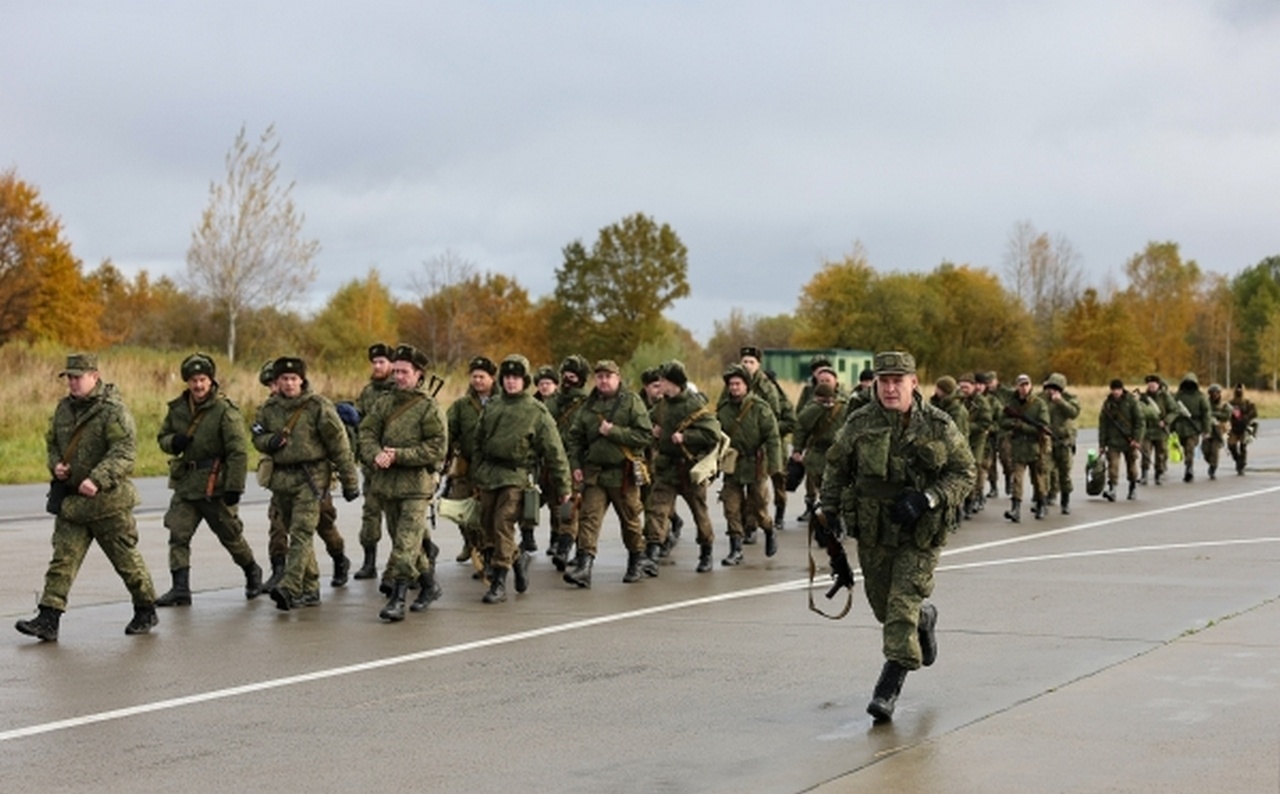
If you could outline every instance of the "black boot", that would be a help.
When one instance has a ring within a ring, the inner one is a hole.
[[[809,521],[812,515],[814,504],[813,500],[806,498],[805,503],[805,511],[797,518],[797,522],[802,524],[802,525]]]
[[[892,661],[886,661],[874,691],[872,699],[867,707],[867,711],[877,723],[891,720],[894,709],[908,670],[896,662]]]
[[[1047,500],[1043,498],[1037,498],[1033,500],[1033,515],[1036,520],[1043,519],[1047,514]]]
[[[1011,503],[1011,508],[1003,514],[1005,518],[1015,523],[1020,523],[1020,512],[1021,500],[1017,499],[1013,499]]]
[[[1211,464],[1208,468],[1208,476],[1211,481],[1216,480],[1216,476],[1217,464]]]
[[[387,603],[379,613],[379,617],[384,621],[393,622],[403,621],[405,617],[405,604],[408,588],[408,581],[398,580],[393,583],[392,592]]]
[[[416,612],[423,611],[434,601],[440,598],[442,594],[442,589],[435,579],[434,572],[434,565],[419,576],[419,593],[410,606],[410,610]]]
[[[133,617],[124,630],[126,635],[137,635],[149,633],[152,628],[158,625],[158,617],[154,604],[145,606],[135,606]]]
[[[922,605],[919,612],[918,627],[918,635],[922,656],[922,664],[927,667],[932,665],[936,659],[938,650],[936,634],[937,611],[935,606],[926,603]]]
[[[1127,499],[1132,500],[1136,499],[1136,483],[1131,481],[1129,484]]]
[[[1103,498],[1113,503],[1116,499],[1115,488],[1115,483],[1109,483],[1106,487],[1102,494]]]
[[[170,590],[157,598],[155,602],[156,606],[164,607],[177,606],[189,606],[192,602],[192,596],[189,586],[189,567],[171,570],[173,584]]]
[[[659,573],[659,560],[661,556],[662,545],[657,543],[648,543],[645,551],[640,563],[640,571],[645,575],[651,577],[657,577]]]
[[[278,585],[267,590],[269,595],[275,604],[277,609],[283,611],[289,611],[296,607],[301,605],[298,599],[291,593]]]
[[[492,566],[491,571],[489,589],[483,597],[483,602],[489,604],[493,604],[505,602],[507,598],[506,591],[506,580],[508,569],[498,566]]]
[[[988,499],[989,498],[997,498],[999,495],[997,487],[995,483],[996,482],[992,482],[988,491],[986,495]]]
[[[268,593],[279,585],[285,573],[285,567],[286,561],[284,557],[277,558],[273,557],[270,561],[271,569],[271,573],[269,577],[262,585],[262,592]]]
[[[361,567],[354,573],[353,578],[357,580],[364,580],[376,578],[378,574],[377,567],[377,543],[372,544],[367,544],[362,546],[363,554],[363,561]]]
[[[712,571],[712,554],[713,546],[710,544],[700,545],[699,561],[696,567],[696,572],[700,573],[704,573]]]
[[[473,550],[471,543],[464,535],[464,544],[458,555],[455,557],[455,561],[461,563],[469,561],[471,558]]]
[[[513,563],[514,581],[516,593],[523,593],[527,591],[529,582],[528,577],[528,570],[531,560],[530,552],[521,550],[517,555]]]
[[[262,570],[256,561],[251,563],[243,568],[245,575],[245,595],[246,599],[251,600],[263,593]]]
[[[563,577],[564,581],[582,588],[586,589],[591,587],[591,581],[594,556],[579,549],[575,559],[573,569],[565,573]]]
[[[744,545],[753,545],[756,543],[756,539],[755,535],[756,531],[756,527],[749,527],[744,529],[744,533],[741,539],[741,543]]]
[[[1191,483],[1194,479],[1194,472],[1192,464],[1189,459],[1185,467],[1185,471],[1183,481],[1186,483]]]
[[[730,536],[730,552],[725,558],[721,560],[721,564],[725,566],[735,566],[740,565],[743,561],[743,548],[744,540],[742,537]]]
[[[669,523],[669,532],[668,539],[670,544],[669,548],[674,547],[680,538],[684,522],[680,515],[673,510],[670,516]]]
[[[334,570],[331,582],[331,587],[339,587],[343,586],[348,582],[351,563],[349,558],[341,553],[332,556],[334,564]]]
[[[538,548],[535,536],[535,527],[520,527],[521,537],[520,547],[523,551],[530,552],[536,552]]]
[[[1062,493],[1060,502],[1062,515],[1070,515],[1070,497],[1069,493]]]
[[[785,504],[775,505],[774,524],[774,529],[782,529],[785,523]]]
[[[563,572],[567,569],[569,561],[569,555],[573,545],[574,541],[573,537],[568,533],[561,533],[557,536],[553,547],[552,562],[558,572]]]
[[[37,616],[29,620],[18,620],[15,624],[16,630],[25,635],[36,637],[42,641],[56,642],[58,638],[60,619],[62,611],[49,606],[39,605]]]
[[[767,557],[771,557],[777,554],[778,548],[777,531],[773,529],[765,530],[765,552]]]
[[[634,583],[639,581],[644,577],[640,569],[641,561],[644,557],[644,553],[639,551],[629,551],[627,567],[622,580],[625,583]]]

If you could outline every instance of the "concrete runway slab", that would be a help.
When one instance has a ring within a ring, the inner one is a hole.
[[[322,607],[280,614],[266,598],[245,602],[239,572],[206,529],[196,535],[192,607],[161,610],[161,625],[149,637],[125,637],[128,595],[98,550],[92,550],[75,588],[58,644],[41,644],[12,631],[0,647],[0,778],[7,788],[37,791],[242,791],[249,789],[595,792],[1280,791],[1280,476],[1280,425],[1266,423],[1247,476],[1194,481],[1142,488],[1136,502],[1088,500],[1079,484],[1073,514],[1013,525],[999,518],[1003,498],[960,528],[942,560],[937,587],[941,652],[937,666],[910,675],[893,724],[874,727],[863,710],[881,663],[879,632],[858,589],[850,617],[834,623],[806,610],[806,537],[792,521],[773,560],[749,545],[746,566],[696,575],[694,549],[686,538],[657,580],[622,585],[625,558],[613,524],[606,530],[594,588],[584,592],[563,583],[540,551],[528,593],[496,607],[479,603],[483,588],[450,560],[440,566],[445,596],[428,611],[391,626],[376,619],[383,602],[371,581],[330,589],[325,558]],[[0,613],[10,622],[31,613],[47,558],[51,519],[40,514],[42,487],[0,488],[0,532],[8,552],[0,560]],[[143,551],[162,591],[167,585],[163,481],[147,480],[139,520]],[[251,492],[242,511],[256,551],[265,548],[265,501]],[[340,502],[340,526],[354,550],[360,511]],[[442,561],[458,550],[457,531],[441,526]]]

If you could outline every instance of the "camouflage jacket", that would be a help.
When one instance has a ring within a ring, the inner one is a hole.
[[[1170,428],[1181,437],[1197,436],[1209,432],[1212,419],[1210,405],[1206,394],[1200,390],[1197,382],[1188,376],[1180,385],[1174,399],[1180,406]],[[1187,416],[1183,415],[1182,409],[1186,409]]]
[[[570,493],[572,486],[567,456],[554,421],[544,405],[524,391],[514,395],[504,393],[489,400],[480,416],[475,435],[475,456],[471,462],[471,475],[476,486],[484,490],[494,490],[505,487],[528,487],[535,482],[534,474],[538,467],[546,467],[549,481],[557,497]]]
[[[1008,434],[1011,444],[1012,460],[1016,463],[1030,463],[1042,456],[1048,447],[1048,437],[1043,431],[1034,426],[1032,421],[1047,425],[1050,419],[1047,404],[1035,394],[1028,394],[1026,401],[1019,399],[1016,390],[1011,399],[1005,403],[998,423],[1002,432]]]
[[[585,482],[607,487],[619,487],[627,480],[632,462],[643,461],[652,438],[652,421],[640,396],[620,386],[618,392],[610,398],[605,398],[597,389],[593,390],[576,414],[569,430],[566,450],[571,469],[583,471]],[[609,435],[603,435],[598,431],[602,421],[609,421],[613,426]]]
[[[370,473],[368,491],[377,496],[397,499],[430,497],[435,491],[448,447],[445,418],[437,402],[420,386],[409,390],[394,389],[383,393],[362,418],[358,432],[358,454],[361,462]],[[384,469],[376,467],[375,459],[384,448],[395,449],[395,460],[391,467]]]
[[[975,486],[976,467],[966,439],[946,413],[924,402],[916,393],[909,414],[886,410],[876,401],[854,412],[838,433],[829,453],[821,493],[823,512],[840,515],[849,532],[863,545],[895,547],[910,542],[923,549],[945,545],[948,532],[957,528],[960,505]],[[889,518],[895,501],[906,491],[920,491],[935,504],[912,528],[901,525]]]
[[[67,461],[71,468],[66,483],[68,494],[62,504],[60,516],[70,521],[86,521],[130,510],[140,502],[131,478],[137,451],[134,419],[113,385],[100,383],[87,396],[78,399],[66,395],[57,405],[46,434],[47,465],[51,474],[69,450],[74,436],[75,444]],[[81,496],[77,489],[86,478],[90,480],[100,489],[94,497]]]
[[[1162,386],[1153,394],[1144,390],[1139,398],[1145,423],[1145,440],[1161,443],[1166,442],[1174,421],[1179,414],[1177,403],[1166,387]]]
[[[1081,410],[1078,398],[1073,394],[1067,391],[1062,391],[1060,400],[1054,400],[1046,394],[1043,399],[1047,407],[1049,424],[1054,432],[1053,445],[1058,446],[1075,447],[1077,431],[1075,421]]]
[[[273,394],[258,409],[252,429],[252,439],[255,449],[272,458],[273,472],[269,487],[273,492],[298,494],[309,491],[317,498],[328,491],[335,470],[344,492],[359,491],[358,474],[346,430],[332,402],[304,386],[303,393],[293,399]],[[287,443],[277,451],[271,453],[269,443],[279,433],[287,437]]]
[[[587,400],[588,392],[584,387],[561,388],[544,403],[556,424],[563,442],[567,449],[569,432],[579,411]]]
[[[988,437],[993,433],[997,423],[993,412],[991,403],[985,394],[979,394],[975,392],[963,400],[965,407],[968,412],[969,424],[968,440],[972,451],[976,457],[985,451],[985,447]]]
[[[395,390],[395,379],[389,376],[381,380],[370,378],[369,382],[365,385],[356,400],[355,404],[362,418],[370,412],[379,398]]]
[[[727,393],[717,409],[717,417],[724,433],[730,437],[732,447],[737,450],[738,456],[734,472],[725,476],[725,483],[736,485],[752,484],[782,469],[781,439],[776,418],[765,401],[753,393],[748,392],[740,401],[731,400]]]
[[[686,388],[676,395],[666,397],[655,404],[650,412],[656,438],[655,481],[682,488],[688,485],[688,471],[691,465],[714,449],[719,441],[720,425],[713,410],[707,405],[703,395],[690,391]],[[683,444],[677,444],[671,439],[675,432],[681,433]]]
[[[970,430],[970,421],[968,411],[963,399],[958,393],[950,396],[944,396],[937,394],[930,397],[930,404],[946,413],[956,425],[962,436],[968,441]]]
[[[1126,391],[1118,400],[1109,395],[1103,402],[1100,410],[1098,430],[1098,443],[1100,448],[1123,449],[1132,441],[1142,441],[1145,430],[1145,419],[1139,405],[1138,398]]]
[[[829,408],[816,401],[809,401],[797,416],[797,425],[793,440],[793,449],[807,454],[814,452],[824,455],[834,440],[837,431],[841,425],[846,406],[846,399],[838,393],[834,402]]]
[[[237,406],[221,393],[216,382],[206,400],[194,404],[189,391],[168,403],[168,409],[157,436],[157,443],[163,451],[173,456],[169,462],[169,486],[181,499],[194,500],[209,497],[219,497],[225,492],[244,492],[248,457],[244,420]],[[188,446],[180,452],[174,451],[173,440],[178,433],[190,439]]]
[[[474,458],[475,448],[475,433],[485,401],[470,386],[466,393],[451,403],[447,411],[447,436],[450,442],[450,455],[470,464]]]

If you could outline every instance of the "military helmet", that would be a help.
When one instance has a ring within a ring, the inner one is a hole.
[[[503,359],[498,368],[499,376],[504,377],[508,375],[517,375],[522,377],[526,388],[531,384],[530,366],[527,358],[519,354],[510,354]]]
[[[212,379],[216,373],[216,365],[211,357],[201,352],[197,352],[185,358],[180,365],[181,380],[188,381],[196,374],[203,374]]]

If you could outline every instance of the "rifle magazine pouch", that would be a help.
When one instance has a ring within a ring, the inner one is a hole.
[[[522,499],[521,522],[521,526],[537,526],[540,503],[540,496],[539,491],[535,488],[526,488],[522,490]]]

